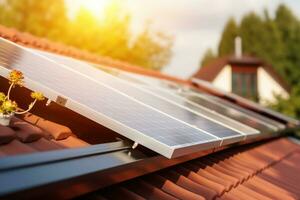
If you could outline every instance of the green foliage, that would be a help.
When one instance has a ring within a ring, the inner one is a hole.
[[[291,92],[290,97],[289,99],[284,99],[279,96],[277,97],[278,99],[278,103],[269,106],[272,108],[280,112],[293,117],[298,118],[299,118],[300,114],[300,91],[299,87],[294,87]]]
[[[280,71],[285,77],[291,85],[300,87],[300,79],[299,81],[300,73],[300,56],[299,52],[300,48],[300,23],[296,16],[292,12],[292,11],[285,6],[281,4],[278,8],[276,12],[275,22],[280,30],[281,38],[285,45],[283,49],[285,53],[284,52],[284,57],[282,61],[284,65],[280,70]]]
[[[216,57],[216,56],[211,48],[209,48],[205,53],[200,65],[202,67],[210,63],[210,61],[214,60]]]
[[[35,35],[40,36],[47,37],[53,39],[57,39],[65,28],[65,24],[67,24],[67,18],[65,10],[64,0],[41,0],[43,1],[35,0],[3,0],[0,9],[1,12],[0,17],[0,23],[7,26],[16,28],[21,31],[29,32]]]
[[[230,18],[224,28],[218,48],[218,52],[220,56],[231,54],[234,52],[234,40],[235,38],[238,34],[238,28],[234,18]]]
[[[108,4],[102,17],[99,19],[94,16],[87,10],[83,8],[79,10],[74,19],[69,19],[67,15],[67,11],[63,0],[4,0],[0,7],[0,24],[15,28],[19,30],[31,33],[38,36],[44,37],[76,47],[102,56],[108,56],[116,59],[126,61],[150,69],[159,70],[168,64],[172,54],[173,38],[166,34],[152,30],[150,26],[146,25],[139,34],[132,34],[131,27],[132,22],[130,13],[122,5],[121,1],[113,0]]]
[[[234,37],[238,35],[242,38],[243,48],[243,53],[257,56],[269,63],[272,64],[276,71],[283,76],[292,87],[290,98],[286,100],[278,96],[278,104],[270,106],[275,109],[286,114],[299,118],[300,118],[300,36],[300,22],[288,7],[284,5],[278,5],[274,19],[269,16],[267,11],[264,11],[264,16],[260,16],[253,12],[246,14],[242,19],[240,24],[236,25],[234,19],[230,18],[223,31],[219,46],[219,56],[232,54],[234,50]]]

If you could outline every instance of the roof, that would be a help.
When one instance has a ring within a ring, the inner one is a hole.
[[[34,113],[39,113],[41,117],[31,114],[14,118],[11,128],[0,127],[0,196],[6,195],[6,199],[34,199],[39,198],[60,199],[73,198],[83,195],[81,199],[277,199],[295,199],[299,197],[299,167],[300,147],[285,137],[265,140],[250,140],[251,144],[242,143],[201,151],[194,154],[173,159],[168,159],[139,146],[135,149],[131,149],[132,144],[121,141],[117,142],[110,142],[111,137],[114,133],[89,121],[70,111],[56,104],[46,107],[43,101],[43,109],[39,109],[41,104],[35,106]],[[98,56],[24,33],[0,25],[0,36],[25,46],[72,57],[133,72],[181,83],[189,83],[189,81],[179,79],[108,58]],[[25,101],[25,88],[18,88],[18,101]],[[95,145],[90,145],[87,141],[94,141],[99,136]],[[18,177],[18,181],[13,183],[11,177]],[[47,151],[41,154],[31,154],[32,152]],[[255,60],[248,59],[247,63],[254,64]],[[0,76],[1,89],[4,85]],[[104,135],[111,135],[106,140]],[[92,147],[90,148],[76,148],[78,147]],[[230,60],[235,63],[239,60]],[[99,141],[104,143],[98,145]]]
[[[38,152],[56,150],[70,148],[75,148],[88,146],[89,144],[80,139],[78,139],[76,135],[74,135],[68,127],[61,125],[51,121],[46,120],[42,118],[32,114],[26,114],[20,118],[14,117],[13,118],[9,127],[4,126],[0,125],[0,157],[16,155]]]
[[[271,65],[256,57],[245,55],[241,58],[237,58],[233,56],[226,56],[218,58],[217,58],[212,61],[207,65],[201,67],[192,77],[200,79],[207,81],[212,82],[221,71],[226,65],[230,65],[251,66],[258,66],[262,67],[280,84],[286,91],[290,91],[290,87],[282,77],[275,71]]]
[[[299,184],[300,178],[300,170],[299,166],[300,162],[300,146],[295,144],[285,137],[267,142],[252,144],[229,149],[200,158],[157,172],[144,176],[95,192],[83,197],[83,199],[134,199],[138,200],[147,199],[206,199],[210,200],[215,199],[233,199],[231,200],[249,199],[253,200],[258,199],[262,200],[281,199],[298,199],[300,195],[300,188]]]

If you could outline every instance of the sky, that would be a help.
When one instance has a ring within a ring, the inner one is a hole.
[[[232,16],[239,22],[243,15],[250,11],[262,14],[264,9],[268,10],[271,16],[273,16],[277,7],[280,3],[285,3],[288,7],[292,9],[294,13],[300,17],[300,0],[122,0],[126,2],[126,6],[133,15],[133,30],[137,31],[144,25],[145,21],[150,20],[154,29],[160,30],[174,36],[175,40],[173,48],[173,56],[169,64],[163,70],[164,73],[182,78],[187,78],[200,68],[200,62],[203,55],[208,48],[212,48],[216,52],[218,43],[220,39],[222,31],[228,19]],[[103,9],[108,0],[66,0],[69,8],[71,12],[75,12],[82,6],[86,7],[94,13],[101,13],[101,9]]]

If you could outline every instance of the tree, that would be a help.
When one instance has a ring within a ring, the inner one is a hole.
[[[243,53],[254,55],[261,58],[267,62],[272,64],[277,72],[281,74],[292,87],[292,90],[289,99],[284,99],[278,96],[278,104],[269,106],[281,112],[300,118],[300,56],[300,23],[298,19],[286,5],[278,5],[274,19],[270,17],[267,11],[264,11],[264,16],[260,16],[253,12],[246,14],[242,19],[239,25],[236,24],[233,18],[229,19],[223,31],[219,46],[219,56],[231,54],[234,50],[234,38],[237,34],[242,38],[243,44]],[[203,61],[207,60],[207,57],[211,57],[207,51]]]
[[[243,41],[243,49],[244,53],[253,55],[257,56],[279,68],[280,65],[277,63],[281,62],[283,55],[284,48],[281,39],[279,30],[274,21],[269,18],[267,13],[265,10],[265,18],[260,17],[253,12],[248,14],[244,16],[241,22],[239,29],[240,35]]]
[[[74,19],[69,19],[67,16],[64,0],[4,0],[0,7],[0,23],[10,27],[14,27],[19,30],[31,33],[38,36],[44,37],[70,45],[102,56],[106,56],[125,61],[150,69],[159,70],[168,64],[172,54],[173,37],[159,31],[154,31],[148,24],[143,28],[141,32],[136,34],[132,33],[131,28],[132,21],[130,12],[124,8],[121,0],[113,0],[108,4],[102,17],[99,19],[93,16],[88,10],[81,8]]]
[[[68,24],[64,0],[45,0],[41,1],[37,0],[3,0],[2,4],[0,4],[0,8],[1,12],[0,17],[0,23],[9,27],[13,27],[21,31],[29,32],[35,35],[40,36],[47,37],[54,40],[58,39],[61,33],[63,33]]]
[[[216,56],[210,47],[205,53],[202,59],[200,66],[202,67],[208,64],[214,59],[216,58]]]
[[[283,43],[285,44],[284,49],[285,54],[284,55],[284,66],[280,70],[281,74],[287,79],[290,84],[295,85],[299,85],[300,83],[299,77],[300,73],[300,57],[299,53],[300,47],[300,25],[299,21],[295,15],[293,14],[291,10],[284,5],[280,5],[276,11],[276,16],[274,20],[277,25],[280,32]]]
[[[286,99],[283,98],[279,96],[277,98],[278,102],[274,104],[271,104],[270,107],[280,112],[290,116],[292,117],[299,118],[300,116],[300,91],[299,87],[293,87],[293,88],[290,94],[290,98]]]
[[[173,44],[173,38],[165,33],[158,31],[154,31],[150,29],[150,24],[147,24],[143,32],[140,33],[133,42],[130,49],[130,53],[128,59],[129,62],[134,62],[138,65],[144,66],[149,69],[154,69],[159,70],[168,63],[172,55],[171,48]]]
[[[231,54],[234,52],[234,41],[236,36],[238,36],[238,28],[234,18],[230,18],[225,26],[225,27],[222,34],[221,39],[219,43],[218,52],[220,57],[221,56]],[[208,52],[207,50],[206,54]]]

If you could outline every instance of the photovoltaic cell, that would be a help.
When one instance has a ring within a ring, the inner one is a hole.
[[[262,133],[267,134],[274,133],[279,131],[284,127],[282,124],[260,115],[254,112],[250,111],[226,101],[212,96],[196,92],[184,92],[180,95],[186,96],[185,97],[194,102],[205,106],[206,107],[212,109],[225,115],[231,118],[238,120],[243,123],[255,128],[261,131]]]
[[[54,60],[67,66],[71,66],[73,70],[74,69],[96,80],[108,85],[113,88],[148,105],[173,117],[180,120],[193,126],[217,137],[223,139],[223,143],[225,144],[234,142],[239,141],[245,138],[245,135],[238,132],[230,128],[226,127],[218,122],[213,121],[208,118],[199,115],[183,107],[178,106],[172,102],[158,96],[144,89],[134,86],[126,81],[121,80],[115,77],[105,73],[95,68],[93,68],[87,63],[65,57],[55,55],[46,53],[39,52]],[[252,134],[253,130],[250,131],[249,134]]]
[[[53,100],[59,95],[67,99],[66,107],[71,109],[93,120],[98,122],[135,141],[165,156],[170,158],[183,155],[204,149],[215,147],[221,145],[221,140],[201,130],[170,116],[126,95],[107,85],[102,84],[77,71],[46,58],[15,44],[0,38],[0,72],[2,76],[8,75],[9,69],[14,69],[21,70],[25,75],[25,80],[29,88],[35,90],[40,90],[49,98]]]
[[[195,78],[193,78],[192,81],[193,83],[198,85],[200,86],[224,95],[226,97],[234,100],[248,106],[257,111],[263,113],[268,116],[274,118],[279,121],[283,122],[289,125],[290,124],[293,126],[300,126],[300,121],[287,116],[275,111],[265,107],[259,104],[242,97],[239,96],[235,94],[226,92],[216,88],[212,86],[212,84],[206,81]]]
[[[251,137],[256,137],[262,135],[268,135],[277,131],[283,127],[274,126],[280,124],[275,122],[275,125],[271,125],[274,121],[259,115],[253,112],[249,111],[237,106],[233,108],[229,105],[226,106],[226,103],[213,100],[201,93],[192,91],[177,90],[171,89],[168,85],[160,84],[161,88],[157,87],[156,81],[153,84],[143,80],[143,77],[137,74],[131,74],[131,73],[115,69],[112,74],[118,77],[140,86],[156,93],[161,96],[180,104],[205,115],[213,119],[217,119],[223,123],[232,127]],[[270,125],[266,122],[272,123]],[[251,129],[251,127],[255,128],[257,129]],[[228,118],[223,117],[227,116]],[[239,123],[235,123],[238,121]]]
[[[267,136],[271,134],[274,135],[285,127],[284,125],[278,122],[247,109],[241,107],[235,104],[226,101],[217,97],[186,88],[182,89],[177,88],[171,90],[169,86],[164,86],[164,89],[153,87],[157,84],[152,84],[143,80],[143,78],[139,75],[121,71],[113,74],[128,81],[135,83],[155,92],[178,103],[182,104],[186,104],[187,107],[190,107],[194,110],[198,110],[200,107],[216,112],[229,117],[229,119],[233,119],[261,131],[261,135],[262,134]],[[178,99],[179,94],[189,102],[182,102],[182,100]],[[199,107],[199,108],[195,108],[194,105],[189,105],[190,102],[196,103]],[[235,124],[231,122],[229,122],[234,128]],[[205,114],[209,117],[209,112]],[[223,122],[225,120],[220,119],[218,119]],[[216,116],[212,117],[216,119]]]
[[[260,134],[260,131],[240,123],[236,121],[226,117],[211,109],[204,107],[204,105],[198,104],[174,93],[162,89],[150,87],[146,87],[147,89],[152,91],[166,98],[179,104],[187,107],[188,108],[206,116],[214,120],[217,120],[221,122],[227,126],[229,126],[233,128],[239,132],[245,135],[255,135]]]

